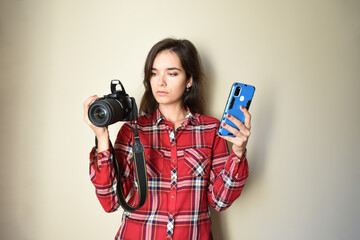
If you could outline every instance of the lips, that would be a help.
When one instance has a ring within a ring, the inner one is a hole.
[[[157,93],[156,91],[157,95],[162,96],[164,96],[168,94],[168,92],[162,91],[157,91]]]

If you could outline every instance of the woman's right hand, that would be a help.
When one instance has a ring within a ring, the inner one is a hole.
[[[91,129],[92,129],[98,140],[98,152],[100,152],[109,149],[109,134],[108,127],[98,127],[92,124],[88,116],[89,105],[99,97],[96,95],[94,95],[85,100],[84,104],[83,102],[84,114],[84,122],[88,125],[89,125]]]

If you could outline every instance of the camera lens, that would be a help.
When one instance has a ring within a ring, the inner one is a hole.
[[[100,101],[95,101],[90,107],[88,113],[89,118],[92,123],[96,126],[101,127],[106,126],[110,123],[111,117],[111,110],[108,105],[105,101],[99,100]]]
[[[119,121],[123,120],[124,116],[124,112],[125,110],[122,105],[121,102],[115,99],[100,99],[91,104],[88,111],[88,115],[90,120],[94,125],[98,127],[102,127],[110,125],[118,121]]]
[[[92,113],[93,117],[97,122],[104,121],[104,120],[106,117],[108,113],[106,109],[102,108],[101,106],[97,106],[96,109],[95,107]]]

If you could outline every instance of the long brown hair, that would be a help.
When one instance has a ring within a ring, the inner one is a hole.
[[[144,77],[143,82],[145,89],[140,105],[139,111],[140,115],[153,113],[157,109],[158,105],[152,93],[150,82],[152,71],[153,63],[157,55],[161,52],[167,50],[177,54],[180,59],[182,67],[185,71],[187,80],[192,77],[192,85],[189,90],[184,92],[182,100],[184,108],[189,108],[191,112],[203,114],[204,112],[204,100],[202,86],[204,75],[200,57],[194,45],[189,40],[166,38],[153,46],[147,56],[144,68]]]

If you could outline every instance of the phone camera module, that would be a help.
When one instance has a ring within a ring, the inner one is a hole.
[[[234,96],[237,97],[239,96],[241,89],[240,85],[239,87],[238,85],[235,90]]]

